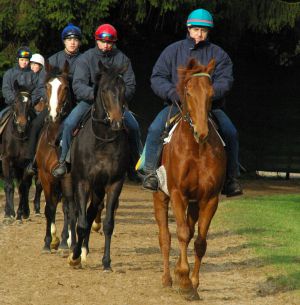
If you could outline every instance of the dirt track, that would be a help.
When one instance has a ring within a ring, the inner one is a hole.
[[[32,216],[31,220],[19,225],[15,224],[7,226],[2,224],[3,215],[0,218],[0,305],[54,305],[58,304],[73,305],[140,305],[191,304],[182,299],[175,291],[161,288],[162,262],[157,237],[157,227],[154,220],[151,194],[141,190],[138,186],[126,184],[122,194],[116,221],[116,233],[112,241],[112,273],[103,273],[101,263],[104,239],[102,235],[95,233],[91,234],[90,252],[86,266],[79,270],[70,269],[65,258],[60,257],[56,254],[42,254],[45,223],[45,219]],[[198,290],[201,298],[198,304],[205,305],[233,304],[242,305],[258,304],[287,305],[299,304],[294,292],[273,292],[263,297],[259,296],[259,292],[266,279],[266,272],[270,272],[269,267],[261,264],[247,246],[247,242],[241,235],[235,235],[227,230],[216,231],[212,223],[209,236],[207,251],[200,274],[200,286]],[[245,196],[263,194],[300,192],[300,181],[268,181],[256,180],[248,182],[244,181]],[[174,266],[178,251],[174,220],[170,222],[172,237],[171,261]],[[57,222],[59,233],[62,225],[62,214],[60,206],[58,209]],[[3,214],[4,197],[2,193],[0,209]],[[222,197],[220,205],[230,203]],[[192,248],[190,247],[190,256],[192,259]]]

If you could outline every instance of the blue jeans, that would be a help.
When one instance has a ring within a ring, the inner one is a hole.
[[[148,129],[148,132],[145,144],[145,161],[144,170],[147,172],[151,172],[155,171],[158,166],[159,159],[161,154],[162,147],[162,143],[161,136],[164,130],[169,114],[171,109],[171,117],[175,115],[175,114],[179,112],[178,108],[174,106],[168,106],[161,110],[152,123]]]
[[[239,164],[238,157],[239,149],[238,134],[236,129],[231,121],[225,113],[220,109],[214,109],[212,111],[218,121],[221,133],[225,142],[228,156],[227,173],[227,177],[238,177],[240,173],[239,172]],[[144,170],[147,172],[153,172],[157,168],[159,159],[161,154],[162,142],[160,138],[165,126],[170,108],[170,105],[161,111],[156,117],[148,129],[148,133],[145,145],[146,149],[145,158],[145,163]],[[171,116],[176,114],[179,108],[173,107],[172,108]]]
[[[84,101],[80,101],[76,106],[71,112],[65,120],[63,124],[63,129],[61,142],[60,144],[62,149],[59,161],[61,162],[65,161],[72,139],[72,135],[73,131],[76,127],[85,113],[91,108],[91,105]],[[143,150],[140,138],[140,131],[138,123],[130,111],[126,110],[124,113],[124,122],[129,131],[129,143],[132,153],[137,153],[139,156]]]

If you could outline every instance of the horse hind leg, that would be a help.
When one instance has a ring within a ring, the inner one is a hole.
[[[42,187],[41,182],[37,179],[36,178],[35,185],[35,189],[36,187],[35,194],[33,202],[34,204],[35,216],[41,216],[40,209],[40,200],[42,191]]]
[[[100,199],[94,192],[92,196],[91,202],[87,210],[87,233],[85,238],[83,242],[82,249],[81,259],[82,263],[86,263],[87,256],[89,252],[89,241],[91,229],[94,224],[97,217],[100,213],[100,221],[101,219],[101,213],[104,207],[104,204],[103,199],[105,194],[103,189],[103,193],[100,195]]]
[[[163,287],[172,287],[172,278],[170,273],[169,258],[171,242],[171,235],[169,231],[168,224],[168,217],[169,197],[164,193],[160,191],[153,193],[154,208],[155,218],[159,228],[159,243],[163,258],[163,270],[162,283]]]
[[[218,203],[218,196],[212,198],[206,203],[201,203],[201,209],[198,215],[199,220],[198,223],[198,235],[194,243],[195,262],[194,267],[191,278],[192,283],[194,288],[197,289],[199,285],[199,272],[202,259],[205,255],[207,244],[206,237],[207,239],[207,234],[211,221],[217,209]]]
[[[102,202],[99,206],[97,214],[93,222],[92,226],[92,230],[93,232],[97,232],[101,233],[100,228],[101,230],[101,218],[102,212],[104,208],[104,203],[102,200]]]

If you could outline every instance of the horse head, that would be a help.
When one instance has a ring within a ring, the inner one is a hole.
[[[14,83],[14,90],[16,93],[15,100],[12,107],[13,113],[13,122],[16,127],[18,133],[24,133],[26,130],[30,119],[29,118],[29,110],[31,106],[31,94],[28,89],[22,86],[19,86],[17,79]]]
[[[195,58],[191,58],[186,67],[180,67],[178,70],[179,81],[177,87],[178,92],[182,102],[183,114],[183,119],[189,123],[193,129],[194,137],[198,143],[206,141],[209,132],[208,123],[208,115],[212,104],[213,90],[211,78],[211,75],[215,67],[215,60],[213,59],[209,62],[207,66],[201,65],[199,63]]]
[[[59,121],[66,113],[66,108],[68,104],[70,96],[69,83],[68,77],[69,71],[69,64],[66,60],[62,71],[57,67],[53,67],[46,62],[46,76],[45,80],[46,88],[47,100],[47,104],[49,111],[49,119],[53,122]]]
[[[125,100],[125,83],[122,77],[123,73],[127,70],[128,66],[126,65],[120,68],[115,67],[113,66],[107,67],[99,61],[99,72],[96,77],[96,81],[95,94],[96,97],[95,102],[95,108],[92,110],[98,113],[97,116],[100,118],[104,118],[102,122],[109,124],[112,130],[116,131],[120,130],[124,128],[123,117],[124,109],[126,105]]]

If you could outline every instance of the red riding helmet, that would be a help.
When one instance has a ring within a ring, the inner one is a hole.
[[[117,40],[117,31],[112,25],[108,24],[104,24],[100,26],[99,26],[95,32],[95,40],[101,40],[111,42],[116,42]]]

